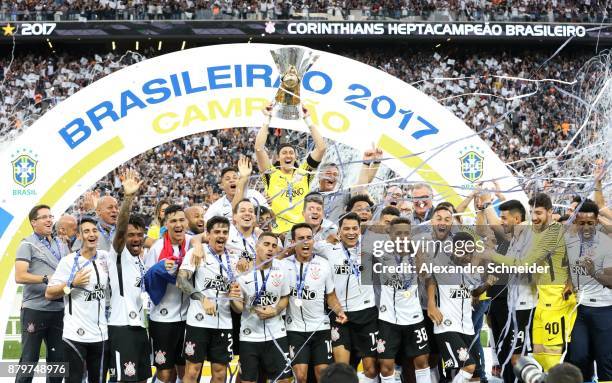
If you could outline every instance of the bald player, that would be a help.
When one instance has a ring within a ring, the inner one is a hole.
[[[64,240],[70,249],[76,240],[77,236],[77,221],[75,217],[69,214],[65,214],[61,216],[56,224],[56,232],[59,237]]]
[[[97,220],[97,228],[100,234],[98,244],[98,249],[101,250],[109,251],[112,245],[115,233],[115,227],[119,212],[117,200],[111,196],[102,196],[97,202],[95,213],[95,217]],[[81,247],[81,240],[76,240],[73,245],[72,250],[77,252]]]
[[[205,211],[203,207],[195,205],[189,207],[184,210],[188,225],[188,229],[187,234],[192,235],[202,234],[205,230],[205,218],[204,220]]]

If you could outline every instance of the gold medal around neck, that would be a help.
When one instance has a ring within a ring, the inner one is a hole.
[[[303,303],[302,299],[298,299],[300,298],[296,299],[295,300],[294,302],[297,307],[301,307],[303,304]]]
[[[407,290],[403,292],[403,296],[406,298],[410,298],[411,294],[411,292]]]
[[[63,291],[65,295],[69,295],[70,294],[72,289],[68,286],[65,286],[63,289]]]

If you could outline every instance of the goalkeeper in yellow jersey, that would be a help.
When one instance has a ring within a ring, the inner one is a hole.
[[[552,220],[552,203],[550,197],[543,193],[539,193],[528,202],[531,207],[532,229],[532,240],[527,251],[522,252],[522,257],[511,257],[498,254],[488,250],[484,253],[484,258],[490,258],[493,262],[510,266],[517,266],[522,265],[529,266],[536,265],[541,266],[544,272],[533,275],[533,279],[536,284],[538,295],[538,300],[533,320],[532,342],[533,346],[533,355],[546,371],[554,365],[558,364],[568,342],[576,316],[576,302],[572,289],[567,259],[563,225]]]

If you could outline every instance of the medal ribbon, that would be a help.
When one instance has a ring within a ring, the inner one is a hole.
[[[227,267],[223,263],[223,261],[220,255],[213,251],[209,244],[208,246],[209,252],[215,256],[215,258],[218,262],[222,268],[227,274],[230,281],[230,282],[234,282],[235,280],[234,274],[231,268],[231,265],[229,255],[226,249],[224,251]]]
[[[61,250],[61,246],[57,238],[54,238],[54,240],[58,250],[60,251],[60,253],[57,253],[50,242],[49,242],[47,238],[43,237],[37,235],[37,237],[38,241],[42,243],[53,255],[58,261],[61,259]]]
[[[296,273],[296,281],[297,299],[301,299],[302,293],[306,280],[310,264],[314,258],[314,253],[311,259],[307,264],[303,271],[303,274],[298,271],[297,267],[297,263],[295,257],[293,260],[294,269]]]
[[[98,230],[103,237],[107,240],[107,242],[111,243],[111,239],[114,233],[115,229],[115,227],[111,226],[111,228],[108,234],[106,232],[104,228],[98,223],[96,226],[97,226]]]
[[[411,273],[410,272],[411,276],[409,280],[408,280],[402,276],[401,278],[398,273],[398,280],[399,278],[402,282],[402,290],[406,290],[411,287],[414,277],[415,276]],[[394,256],[396,261],[397,267],[401,266],[402,262],[402,257],[395,255]],[[414,258],[409,255],[410,259],[409,263],[412,267],[414,264],[413,259]]]
[[[85,262],[81,267],[78,267],[78,260],[81,255],[79,250],[76,254],[70,275],[67,282],[67,286],[70,287],[72,283],[77,272],[83,269],[89,265],[91,262],[96,260],[97,254],[97,253],[90,259]]]
[[[257,271],[254,267],[253,274],[254,275],[255,291],[256,295],[253,301],[253,305],[259,304],[259,301],[262,295],[266,290],[266,285],[271,272],[271,267],[266,276],[264,278],[264,271],[260,269],[262,276],[262,286],[260,291],[258,281],[257,275]]]

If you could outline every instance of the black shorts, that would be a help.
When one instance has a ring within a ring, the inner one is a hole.
[[[87,373],[87,381],[91,383],[106,379],[105,378],[108,370],[109,352],[109,348],[108,341],[89,343],[79,342],[63,338],[64,348],[64,361],[68,363],[69,368],[68,375],[65,379],[65,383],[82,383],[84,377]]]
[[[235,355],[239,355],[239,349],[240,341],[239,343],[240,336],[241,318],[242,314],[241,313],[237,313],[232,310],[231,309],[232,325],[232,339],[236,341],[233,345],[233,354]]]
[[[468,335],[456,332],[447,332],[434,335],[438,346],[442,360],[442,365],[444,369],[462,368],[471,365],[476,365],[476,360],[479,358],[478,353],[478,348],[477,341],[479,340],[474,341],[474,335]]]
[[[395,359],[399,352],[402,358],[410,358],[430,353],[428,337],[424,322],[410,325],[400,325],[394,324],[380,320],[378,325],[379,330],[377,346],[378,358],[383,359]]]
[[[378,316],[378,312],[376,307],[366,309],[354,312],[346,312],[349,321],[343,324],[333,322],[331,330],[331,337],[333,347],[343,346],[352,353],[356,351],[363,357],[376,357],[377,355]]]
[[[184,355],[186,360],[193,363],[202,363],[205,359],[212,363],[227,364],[233,359],[233,338],[231,329],[214,329],[198,327],[186,325]]]
[[[241,380],[248,381],[258,381],[258,374],[260,370],[265,373],[267,378],[273,381],[277,379],[285,379],[291,377],[292,373],[291,369],[288,365],[289,350],[287,337],[283,337],[276,340],[282,351],[277,348],[274,341],[254,342],[240,341],[240,355],[239,360]]]
[[[115,382],[119,381],[124,382],[141,381],[146,380],[151,377],[151,370],[150,359],[151,349],[146,329],[141,327],[131,326],[108,326],[109,344],[110,351],[109,374],[109,382]]]
[[[434,333],[433,331],[434,325],[432,321],[428,316],[427,314],[427,310],[423,310],[424,319],[424,323],[429,341],[430,354],[433,354],[438,355],[439,353],[437,342],[433,341],[434,337]]]
[[[514,327],[515,323],[512,312],[507,315],[510,317],[509,329],[507,337],[508,344],[511,350],[513,344],[514,346],[512,354],[526,354],[532,350],[532,344],[525,345],[525,342],[527,334],[531,334],[531,330],[533,323],[532,319],[533,309],[529,309],[527,310],[516,310],[516,328]],[[526,350],[523,350],[524,346]]]
[[[308,332],[287,331],[287,335],[289,344],[289,355],[292,361],[292,365],[300,364],[317,365],[333,363],[332,346],[330,330],[322,330],[314,333]]]
[[[168,369],[173,369],[175,365],[181,366],[185,365],[185,360],[182,352],[184,343],[185,331],[186,322],[156,322],[149,319],[149,331],[153,352],[153,361],[156,368],[161,370]]]

